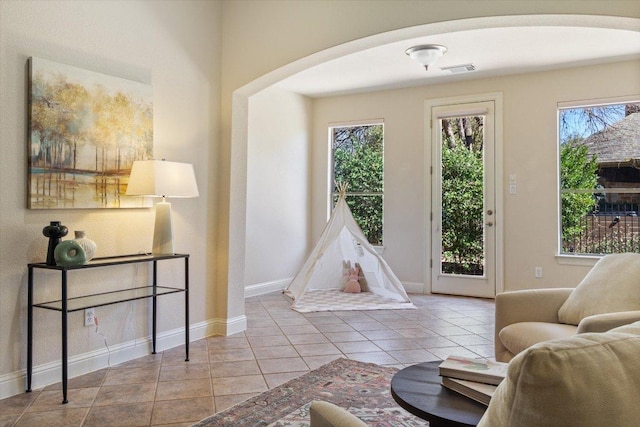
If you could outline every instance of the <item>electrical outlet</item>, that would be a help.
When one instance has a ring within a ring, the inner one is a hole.
[[[543,272],[542,267],[535,267],[535,277],[538,278],[542,278],[543,276]]]
[[[93,308],[88,308],[84,310],[84,326],[94,326],[95,324],[95,309]]]

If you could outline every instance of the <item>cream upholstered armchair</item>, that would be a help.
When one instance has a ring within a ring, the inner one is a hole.
[[[541,342],[521,352],[509,363],[506,377],[497,388],[483,417],[477,427],[601,427],[605,426],[628,427],[638,427],[640,418],[640,406],[637,398],[640,394],[640,321],[601,333],[584,333],[565,338]]]
[[[553,339],[569,337],[576,334],[588,332],[604,332],[616,327],[640,320],[640,254],[632,253],[606,255],[600,259],[576,288],[563,288],[528,290],[508,292],[497,295],[495,313],[495,356],[497,361],[508,362],[517,354],[537,343]]]

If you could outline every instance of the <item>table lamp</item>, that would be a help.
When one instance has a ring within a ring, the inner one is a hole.
[[[193,165],[186,163],[171,162],[163,160],[152,160],[134,161],[125,195],[140,196],[162,197],[162,201],[155,204],[156,211],[152,254],[157,255],[175,253],[174,249],[171,213],[171,204],[165,200],[170,197],[195,197],[199,196]]]

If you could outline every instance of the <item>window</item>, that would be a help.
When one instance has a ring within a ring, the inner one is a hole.
[[[560,254],[602,254],[626,252],[640,252],[640,170],[640,102],[604,103],[597,105],[581,105],[559,106],[560,226]]]
[[[383,154],[384,136],[382,124],[365,124],[361,125],[330,127],[331,142],[332,188],[332,207],[338,201],[338,194],[334,183],[348,183],[348,188],[346,201],[355,219],[371,244],[376,245],[382,245],[383,241]]]

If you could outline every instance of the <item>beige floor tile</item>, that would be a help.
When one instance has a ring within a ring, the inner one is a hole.
[[[0,400],[0,414],[6,415],[13,414],[20,414],[40,395],[41,391],[34,390],[34,391],[27,393],[23,393]]]
[[[221,396],[217,396],[214,398],[215,402],[215,413],[220,412],[231,407],[236,404],[244,401],[259,394],[260,393],[243,393],[245,394],[225,395]]]
[[[382,365],[399,364],[397,363],[401,363],[386,352],[370,352],[366,353],[353,353],[347,354],[348,359],[356,360],[369,363],[374,363]]]
[[[441,359],[432,353],[426,350],[420,349],[415,350],[408,350],[388,351],[387,353],[391,355],[395,359],[401,363],[406,365],[411,364],[427,362],[436,361]]]
[[[248,339],[250,346],[254,348],[257,347],[263,347],[274,346],[289,345],[290,343],[286,336],[282,335],[277,336],[261,336],[249,337]]]
[[[377,346],[380,347],[383,351],[398,350],[406,350],[419,349],[420,345],[415,339],[404,338],[400,339],[391,339],[375,340],[371,341]]]
[[[102,427],[107,426],[111,427],[148,426],[151,421],[151,415],[153,406],[153,402],[145,402],[141,403],[120,404],[107,406],[99,406],[91,408],[83,427]]]
[[[330,341],[335,342],[361,341],[366,341],[367,339],[365,336],[356,331],[350,332],[328,332],[324,334]]]
[[[214,405],[212,397],[200,397],[202,398],[185,399],[156,402],[153,408],[151,421],[151,425],[192,422],[195,423],[214,413]]]
[[[45,411],[49,411],[55,409],[60,409],[61,407],[70,408],[85,408],[91,406],[99,389],[98,387],[90,387],[90,388],[68,389],[67,396],[68,403],[63,405],[62,403],[63,397],[62,392],[58,390],[42,391],[40,394],[27,409],[26,412]]]
[[[209,353],[209,363],[232,361],[254,360],[254,354],[251,348],[241,348],[239,349],[226,349],[222,350],[218,349],[210,350]]]
[[[148,366],[148,364],[160,364],[163,359],[163,353],[158,353],[156,354],[151,354],[125,362],[121,364],[114,366],[116,368],[128,368],[141,367]],[[106,369],[105,374],[106,376]]]
[[[248,361],[226,362],[218,362],[210,364],[211,376],[215,381],[215,378],[261,374],[261,372],[256,360],[246,360]]]
[[[306,334],[318,333],[320,331],[314,326],[312,324],[299,326],[295,325],[291,326],[281,326],[281,330],[285,335]]]
[[[131,368],[110,368],[104,379],[103,385],[129,384],[142,383],[157,382],[160,369],[160,365],[156,364],[151,364],[148,366],[142,366]]]
[[[206,397],[213,396],[211,385],[211,380],[208,378],[186,380],[182,379],[174,381],[159,382],[157,387],[155,401],[178,399],[184,399],[198,397]]]
[[[401,334],[395,331],[388,329],[383,330],[364,330],[359,332],[368,339],[371,340],[394,339],[400,339],[405,338]]]
[[[250,348],[248,338],[243,335],[240,336],[234,335],[235,336],[223,337],[218,336],[206,338],[207,343],[209,351],[231,349]]]
[[[13,426],[20,416],[19,414],[0,414],[0,427],[11,427]]]
[[[343,353],[352,353],[375,352],[380,352],[382,349],[370,341],[356,341],[354,342],[338,342],[334,345]]]
[[[332,332],[348,332],[357,331],[352,326],[346,323],[342,322],[340,323],[334,323],[320,324],[314,325],[318,330],[323,333]]]
[[[293,346],[289,345],[284,346],[262,347],[257,347],[253,348],[254,355],[257,360],[279,358],[294,357],[298,356],[298,354]]]
[[[73,427],[80,426],[90,408],[63,408],[40,412],[30,412],[23,415],[15,425],[15,427]]]
[[[302,358],[311,371],[316,369],[334,360],[341,358],[346,358],[346,356],[342,354],[333,354],[335,355],[312,356],[307,356]]]
[[[309,369],[302,359],[298,357],[292,358],[279,358],[258,360],[261,371],[265,374],[302,371]]]
[[[261,375],[247,375],[249,376],[231,377],[226,377],[218,378],[213,385],[214,396],[218,396],[234,394],[259,393],[268,390],[267,386],[263,376]]]
[[[270,374],[265,374],[264,377],[266,382],[269,389],[271,389],[283,384],[304,374],[309,371],[301,371],[299,372],[293,372]]]
[[[67,383],[68,389],[91,387],[99,387],[104,380],[109,370],[110,369],[100,369],[100,370],[83,375],[72,378],[69,378]],[[55,390],[62,390],[62,382],[58,382],[44,388],[44,391]]]
[[[189,379],[208,378],[210,377],[210,371],[209,364],[205,363],[195,363],[187,362],[180,365],[167,365],[161,367],[159,379],[160,382],[166,381],[185,380]]]
[[[157,383],[153,382],[154,383],[132,384],[109,385],[101,387],[95,399],[93,406],[105,406],[112,405],[129,404],[154,401]]]
[[[301,344],[309,344],[324,343],[328,343],[329,341],[323,334],[319,333],[313,334],[301,334],[291,335],[287,336],[288,340],[294,345]]]
[[[321,343],[317,344],[304,344],[296,345],[295,349],[300,356],[326,355],[333,354],[339,354],[342,352],[334,344],[330,343]]]

